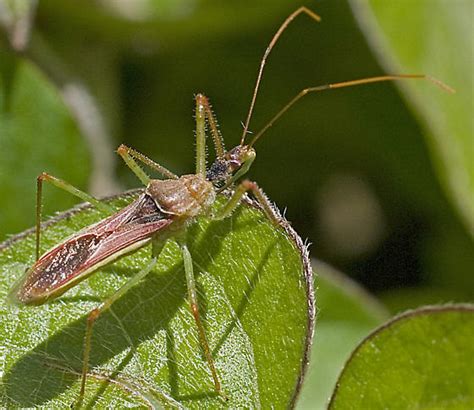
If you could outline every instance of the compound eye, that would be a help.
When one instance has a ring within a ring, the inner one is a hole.
[[[229,161],[229,165],[232,170],[234,170],[238,169],[241,165],[241,161],[235,160],[234,159]]]

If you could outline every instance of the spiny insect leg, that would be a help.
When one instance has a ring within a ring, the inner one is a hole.
[[[223,138],[220,132],[215,114],[214,113],[211,104],[206,96],[202,94],[197,94],[195,98],[196,102],[196,130],[202,129],[202,127],[206,124],[202,121],[206,120],[210,130],[214,145],[217,158],[222,158],[225,154],[226,150],[224,144]],[[197,138],[199,137],[197,134]]]
[[[155,170],[159,173],[166,178],[175,179],[179,177],[161,165],[152,160],[143,154],[123,144],[117,149],[117,152],[122,158],[126,164],[145,186],[149,184],[150,178],[143,170],[136,161],[137,160]]]
[[[229,217],[239,204],[242,197],[247,191],[251,191],[253,195],[262,207],[267,216],[274,224],[279,225],[281,220],[274,210],[273,206],[264,192],[257,184],[258,183],[248,180],[244,180],[239,184],[226,204],[214,215],[214,219],[220,220]]]

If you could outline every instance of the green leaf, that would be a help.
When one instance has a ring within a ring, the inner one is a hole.
[[[374,47],[390,72],[397,71],[399,66],[406,72],[420,72],[435,76],[456,89],[457,93],[453,95],[441,92],[435,87],[429,87],[411,82],[403,83],[403,87],[422,120],[425,130],[425,134],[440,179],[446,191],[472,233],[474,229],[474,151],[473,143],[474,123],[472,119],[473,107],[473,61],[472,54],[474,37],[472,33],[472,3],[460,1],[425,0],[394,2],[382,0],[355,0],[354,4],[360,21]],[[386,51],[391,49],[393,56]]]
[[[313,344],[309,369],[297,407],[299,409],[325,409],[332,393],[339,373],[354,347],[374,328],[388,317],[384,308],[370,295],[354,282],[324,263],[318,262],[312,264],[318,275],[316,279],[317,286],[316,295],[318,312],[317,327]]]
[[[0,209],[0,240],[5,239],[6,234],[20,231],[32,225],[34,221],[36,178],[39,173],[46,171],[62,178],[80,187],[87,186],[89,172],[87,151],[72,117],[55,88],[35,66],[0,49]],[[55,189],[46,188],[47,198],[44,203],[46,213],[69,207],[75,203],[74,199]]]
[[[304,246],[290,228],[275,228],[258,209],[247,204],[240,206],[231,218],[221,221],[201,218],[188,229],[189,248],[193,257],[205,327],[224,389],[229,398],[228,406],[236,408],[286,407],[292,403],[301,382],[312,330],[312,314],[311,275]],[[91,368],[95,376],[88,379],[85,403],[99,407],[120,408],[134,404],[154,406],[153,402],[173,406],[172,399],[189,408],[205,408],[223,405],[222,399],[215,396],[210,372],[201,352],[196,327],[188,305],[181,254],[176,243],[170,240],[160,255],[157,268],[140,283],[116,302],[96,323],[93,334]],[[7,407],[65,407],[77,399],[82,361],[82,348],[87,313],[127,281],[135,273],[149,263],[151,250],[147,247],[101,270],[56,300],[40,307],[5,306],[6,295],[15,280],[34,260],[34,234],[29,232],[4,245],[0,258],[0,325],[3,383],[1,404]],[[45,229],[43,247],[47,248],[105,215],[97,210],[81,207],[79,211],[64,213]],[[118,209],[130,201],[130,195],[123,195],[112,202]]]
[[[358,346],[341,374],[329,408],[334,409],[378,409],[382,408],[399,409],[472,409],[474,405],[474,374],[471,367],[474,362],[474,305],[460,305],[430,306],[408,312],[394,319],[380,327]]]

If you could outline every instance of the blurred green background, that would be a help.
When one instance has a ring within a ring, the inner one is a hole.
[[[388,73],[426,73],[441,79],[458,91],[453,96],[424,81],[407,80],[402,84],[384,83],[324,92],[304,98],[267,132],[257,145],[257,160],[249,174],[285,212],[301,236],[310,240],[312,256],[333,265],[375,293],[393,312],[427,303],[473,300],[474,290],[474,233],[473,28],[473,4],[471,0],[334,1],[324,0],[305,3],[323,18],[319,24],[302,15],[286,30],[268,61],[250,130],[258,131],[300,88]],[[229,149],[239,141],[263,51],[283,19],[301,4],[290,1],[232,2],[185,0],[113,0],[70,2],[51,0],[45,2],[0,0],[0,21],[3,27],[0,52],[0,240],[34,225],[35,176],[44,170],[102,196],[139,184],[112,151],[121,143],[129,144],[179,174],[194,172],[193,95],[203,91],[211,100]],[[48,186],[45,205],[47,214],[70,207],[76,201]]]

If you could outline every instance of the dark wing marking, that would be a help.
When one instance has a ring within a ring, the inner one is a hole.
[[[100,234],[106,232],[113,231],[126,224],[148,222],[164,219],[169,217],[169,215],[164,214],[157,206],[152,198],[147,194],[142,194],[138,199],[116,213],[81,231],[78,235],[81,233],[91,233]]]
[[[147,194],[144,194],[128,206],[115,214],[80,232],[54,247],[43,255],[27,272],[24,280],[15,295],[17,300],[23,303],[41,303],[49,297],[59,295],[106,263],[112,262],[128,251],[139,248],[147,243],[154,234],[172,223],[172,219],[162,213]]]

